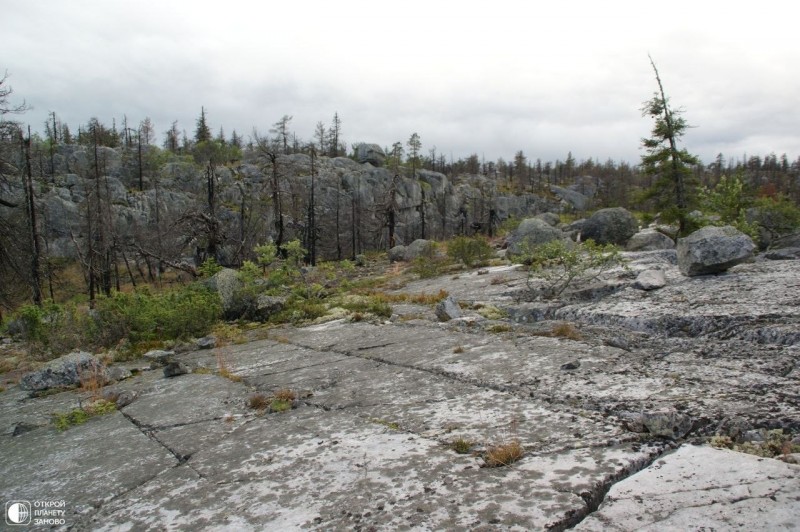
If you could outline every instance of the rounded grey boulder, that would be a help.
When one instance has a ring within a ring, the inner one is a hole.
[[[74,352],[49,362],[42,368],[26,375],[20,380],[19,387],[24,390],[35,391],[41,391],[54,388],[77,386],[81,384],[81,380],[88,378],[97,379],[104,383],[108,381],[107,368],[94,356],[87,352]]]
[[[630,212],[625,209],[620,207],[599,210],[584,222],[581,236],[582,240],[592,239],[598,244],[606,244],[625,245],[638,231],[638,223],[636,219]]]
[[[735,265],[751,260],[756,246],[750,237],[730,226],[717,227],[708,225],[684,238],[678,239],[677,247],[678,265],[681,272],[687,276],[693,276],[723,272]]]

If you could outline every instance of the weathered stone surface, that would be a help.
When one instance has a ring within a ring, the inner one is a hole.
[[[41,391],[53,388],[76,386],[81,385],[81,379],[93,378],[103,383],[108,380],[105,366],[94,356],[86,352],[75,352],[49,362],[41,369],[23,376],[19,385],[22,389],[32,391]]]
[[[125,426],[108,438],[99,418],[58,435],[47,426],[51,412],[75,409],[84,398],[76,391],[35,399],[13,386],[0,394],[0,454],[16,440],[47,435],[48,440],[80,429],[114,445],[117,437],[145,443],[149,457],[162,453],[168,460],[118,491],[114,475],[95,474],[91,493],[112,492],[110,499],[91,499],[65,487],[85,463],[56,452],[64,467],[45,471],[48,484],[64,493],[68,509],[81,508],[70,524],[73,530],[181,528],[292,529],[565,529],[578,524],[588,529],[685,528],[686,523],[675,518],[691,510],[695,524],[734,529],[739,503],[751,509],[749,495],[770,492],[776,497],[748,513],[747,529],[780,528],[782,515],[798,510],[795,481],[785,475],[787,464],[728,453],[691,456],[672,476],[673,458],[690,448],[684,441],[718,434],[754,438],[766,429],[781,428],[795,435],[800,427],[800,403],[795,396],[800,317],[797,261],[762,261],[735,266],[730,276],[684,277],[675,266],[675,250],[625,253],[629,270],[611,270],[600,279],[622,287],[591,302],[522,303],[527,272],[508,266],[411,282],[401,290],[411,294],[448,291],[455,300],[467,302],[459,319],[439,323],[433,307],[408,303],[393,305],[396,320],[382,324],[342,320],[269,332],[273,339],[176,354],[176,361],[211,372],[224,367],[241,382],[198,372],[166,380],[160,371],[147,371],[109,387],[117,397]],[[269,396],[287,388],[298,393],[295,410],[266,414],[247,407],[253,392]],[[517,440],[526,454],[509,468],[485,468],[480,454],[492,445]],[[643,292],[633,287],[636,273],[660,268],[668,282],[661,290]],[[561,320],[578,324],[583,340],[554,336]],[[28,480],[2,475],[3,494],[21,485],[35,499]],[[462,438],[476,454],[458,455],[448,446]],[[722,462],[746,473],[741,480],[717,469]],[[126,446],[111,467],[131,467]],[[705,487],[726,504],[706,503]],[[648,483],[628,483],[641,468]],[[122,408],[119,397],[135,392],[135,400]],[[660,457],[668,447],[681,447],[677,453]],[[611,491],[599,512],[594,512],[609,487]],[[42,457],[55,447],[36,447]],[[73,442],[78,454],[84,442]]]
[[[751,238],[730,226],[717,227],[713,226],[707,226],[685,237],[678,240],[677,247],[679,269],[684,275],[693,276],[723,272],[736,265],[747,261],[752,258],[755,246]]]
[[[643,412],[634,417],[635,422],[641,425],[645,431],[656,437],[664,437],[672,439],[678,439],[686,435],[692,427],[692,422],[690,417],[679,413],[673,408],[664,408],[662,409]]]
[[[439,321],[444,322],[461,317],[461,310],[458,301],[449,296],[435,305],[435,313]]]
[[[511,255],[518,255],[538,245],[552,241],[564,238],[564,233],[559,229],[552,226],[546,221],[539,218],[529,218],[522,221],[518,227],[511,233],[507,239],[508,245],[508,253]]]
[[[586,240],[592,239],[599,244],[612,244],[624,246],[632,236],[638,232],[638,223],[636,219],[630,212],[622,207],[601,209],[596,212],[583,223],[581,239]]]
[[[383,165],[386,156],[382,148],[376,144],[361,143],[356,146],[355,150],[356,158],[359,163],[368,163],[374,166],[379,167]]]
[[[675,243],[671,238],[664,234],[653,229],[646,229],[633,235],[628,242],[625,248],[629,251],[651,251],[665,249],[675,249]]]
[[[675,452],[662,456],[652,466],[614,485],[599,510],[578,525],[575,530],[601,530],[618,531],[641,530],[779,530],[795,528],[797,519],[798,503],[797,494],[800,489],[800,467],[726,450],[684,445]]]
[[[639,273],[634,284],[636,288],[647,291],[663,288],[666,284],[666,278],[663,270],[652,269],[648,270],[645,270]]]
[[[65,518],[67,527],[95,512],[98,507],[147,482],[176,465],[178,461],[170,452],[157,442],[150,439],[120,413],[114,413],[91,419],[85,423],[59,433],[53,428],[39,428],[14,437],[0,437],[0,493],[7,499],[65,501]]]

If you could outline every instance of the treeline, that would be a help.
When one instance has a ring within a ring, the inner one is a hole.
[[[371,249],[393,246],[401,219],[409,220],[403,238],[440,237],[472,231],[491,232],[495,222],[493,200],[498,195],[534,195],[553,198],[553,186],[570,187],[592,199],[591,208],[618,206],[647,211],[654,207],[643,193],[653,187],[656,176],[637,165],[622,161],[576,160],[570,151],[564,160],[542,161],[517,150],[512,160],[485,161],[476,154],[450,161],[434,146],[426,150],[418,132],[383,149],[388,176],[375,193],[364,194],[359,181],[341,175],[325,180],[319,174],[320,158],[356,157],[355,144],[348,150],[338,112],[329,123],[318,122],[311,138],[304,139],[291,129],[292,116],[284,115],[263,134],[255,129],[247,136],[212,128],[204,107],[189,133],[175,122],[159,136],[149,117],[134,125],[125,117],[108,125],[95,117],[73,130],[51,112],[41,136],[6,116],[25,111],[25,106],[10,107],[2,79],[0,83],[0,267],[0,304],[8,308],[28,297],[37,303],[55,294],[65,261],[53,259],[51,233],[70,243],[90,300],[120,289],[120,283],[158,282],[167,269],[191,272],[208,258],[236,265],[250,258],[254,247],[272,240],[278,246],[297,238],[308,252],[306,259],[314,265],[320,248],[327,258],[343,259]],[[721,153],[712,163],[691,165],[694,182],[711,189],[727,175],[736,175],[754,197],[785,197],[800,203],[800,157],[791,161],[786,154],[725,159]],[[452,182],[476,183],[479,194],[470,205],[449,205],[446,187],[435,197],[429,183],[421,184],[420,170],[443,173]],[[118,182],[131,188],[151,215],[147,220],[120,219],[114,205],[119,199]],[[56,191],[70,190],[62,205],[80,210],[81,226],[55,229],[57,212],[39,207],[46,193],[48,202],[57,202]],[[189,189],[197,201],[179,206],[181,200],[164,183]],[[241,163],[258,168],[258,179],[249,179]],[[183,262],[183,250],[192,246],[195,265]],[[293,158],[297,153],[308,157],[308,163]],[[113,165],[120,179],[108,177]],[[408,183],[418,183],[412,192]]]

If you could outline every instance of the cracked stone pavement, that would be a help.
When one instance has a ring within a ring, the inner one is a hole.
[[[112,385],[116,390],[137,392],[136,400],[120,410],[59,433],[47,423],[52,412],[67,412],[84,398],[75,391],[33,399],[14,387],[0,394],[0,495],[5,500],[66,500],[68,530],[228,529],[422,530],[559,530],[574,527],[585,530],[788,529],[796,525],[800,509],[800,466],[685,442],[674,442],[632,432],[622,413],[671,406],[693,419],[698,433],[731,419],[771,420],[789,427],[799,424],[797,345],[742,340],[742,336],[719,338],[667,337],[628,323],[611,327],[606,316],[626,313],[625,298],[642,297],[624,291],[611,297],[606,306],[575,319],[585,339],[575,340],[539,335],[541,324],[518,320],[509,331],[489,332],[491,322],[466,309],[464,319],[438,324],[428,306],[396,305],[394,320],[381,323],[337,321],[273,332],[270,339],[178,355],[190,367],[216,369],[220,357],[240,383],[202,370],[166,380],[158,369]],[[422,282],[404,288],[408,293],[446,289],[466,304],[477,302],[511,308],[518,305],[509,294],[525,280],[512,270],[496,270]],[[260,414],[246,406],[255,391],[268,395],[286,387],[301,393],[297,408],[281,413]],[[510,467],[486,468],[480,455],[488,446],[518,440],[526,455]],[[757,327],[775,328],[797,317],[797,282],[784,302],[761,313],[781,316]],[[457,454],[448,445],[459,438],[473,443],[472,454]],[[654,299],[646,314],[654,320],[662,310]],[[630,345],[620,349],[607,340],[622,335]],[[676,277],[677,288],[665,288],[661,299],[676,298],[667,290],[687,290]],[[798,266],[776,265],[791,278]],[[574,371],[562,368],[573,360],[581,363]],[[752,296],[738,286],[743,301]]]

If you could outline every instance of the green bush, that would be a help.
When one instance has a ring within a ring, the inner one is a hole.
[[[713,189],[702,188],[699,193],[699,201],[702,211],[707,215],[714,215],[716,219],[707,217],[699,221],[699,225],[731,225],[755,240],[758,238],[758,225],[748,220],[746,216],[746,211],[753,203],[753,196],[747,189],[739,174],[732,177],[723,176]]]
[[[21,306],[6,324],[6,329],[26,343],[30,351],[36,355],[45,355],[49,353],[61,354],[82,346],[86,343],[86,337],[93,328],[93,322],[87,314],[78,310],[77,306],[73,304],[63,305],[56,304],[51,301],[45,301],[41,307],[32,304]]]
[[[143,290],[132,294],[124,293],[116,293],[112,297],[99,299],[96,303],[95,318],[98,327],[97,340],[101,345],[112,345],[126,337],[133,343],[144,341],[177,339],[205,335],[221,316],[221,305],[218,295],[199,285],[192,285],[175,291],[152,295],[149,291]]]
[[[198,272],[202,278],[209,278],[211,277],[223,269],[223,267],[218,264],[216,260],[212,257],[204,261],[202,265],[198,268]]]
[[[599,245],[591,240],[578,244],[561,240],[556,240],[538,246],[529,251],[524,252],[519,259],[523,264],[530,264],[527,286],[533,292],[538,292],[543,298],[555,298],[561,295],[569,286],[581,282],[587,282],[596,278],[603,272],[623,262],[617,247],[611,244]],[[535,286],[535,279],[541,279],[545,281],[544,287]]]
[[[447,254],[452,260],[462,262],[465,266],[470,267],[486,263],[494,254],[494,251],[486,239],[482,237],[469,238],[471,237],[460,236],[455,238],[447,244]]]
[[[355,313],[368,313],[377,316],[387,318],[392,315],[392,308],[386,299],[376,295],[368,296],[355,298],[341,303],[340,306],[345,309]]]
[[[797,230],[800,225],[800,208],[786,196],[780,195],[773,197],[763,197],[755,200],[753,212],[749,213],[757,224],[773,238],[791,233]]]

